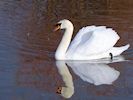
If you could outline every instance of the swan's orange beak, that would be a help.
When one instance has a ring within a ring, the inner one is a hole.
[[[61,24],[56,24],[54,30],[55,31],[57,31],[61,29]]]

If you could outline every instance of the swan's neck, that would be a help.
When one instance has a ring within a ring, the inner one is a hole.
[[[66,27],[65,32],[61,41],[56,51],[55,56],[56,60],[65,60],[65,55],[71,41],[72,36],[73,32],[73,26],[67,28]]]

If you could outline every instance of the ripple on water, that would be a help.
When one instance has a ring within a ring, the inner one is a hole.
[[[133,12],[132,1],[128,2],[124,0],[120,0],[119,2],[115,0],[104,0],[100,1],[88,0],[80,0],[77,2],[76,0],[68,1],[67,0],[63,2],[59,0],[10,0],[1,0],[0,3],[0,66],[0,96],[1,100],[9,99],[13,100],[16,99],[37,100],[41,100],[48,99],[53,100],[58,99],[56,100],[62,99],[60,95],[56,94],[56,90],[58,87],[65,86],[65,80],[64,82],[60,72],[59,74],[54,58],[54,54],[63,34],[62,35],[63,31],[59,32],[53,33],[53,25],[58,21],[65,18],[69,19],[73,22],[75,29],[74,36],[82,26],[91,25],[107,25],[108,27],[112,27],[117,31],[121,38],[118,42],[118,45],[122,45],[130,43],[131,47],[124,54],[125,58],[129,60],[129,61],[106,64],[113,70],[119,71],[120,75],[116,81],[114,81],[113,85],[105,85],[95,86],[86,81],[82,80],[83,76],[81,78],[79,74],[83,71],[77,70],[80,72],[76,73],[76,67],[75,69],[70,66],[67,66],[70,73],[72,77],[74,86],[74,93],[70,99],[77,100],[82,99],[96,99],[98,98],[103,99],[107,99],[107,95],[108,96],[113,99],[124,99],[130,97],[132,97],[133,93],[132,86],[133,86],[132,75],[133,68],[132,67],[133,49],[132,51],[133,42],[132,35],[133,29]],[[87,68],[93,74],[93,70],[92,72]]]

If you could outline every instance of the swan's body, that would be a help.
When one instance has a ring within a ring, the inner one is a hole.
[[[129,48],[129,44],[125,46],[119,47],[114,47],[114,46],[119,39],[120,38],[116,32],[112,29],[111,28],[107,28],[104,26],[90,26],[84,27],[79,31],[75,37],[72,42],[71,41],[72,36],[73,32],[73,24],[68,20],[65,19],[58,22],[61,26],[60,25],[60,29],[65,29],[65,32],[63,37],[56,51],[55,56],[56,60],[86,60],[97,59],[110,57],[110,53],[114,56],[120,55],[121,53]],[[71,43],[70,45],[70,41]]]

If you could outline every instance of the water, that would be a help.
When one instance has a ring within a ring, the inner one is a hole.
[[[0,3],[0,100],[19,100],[17,99],[26,100],[61,100],[65,98],[56,92],[59,87],[68,86],[69,93],[70,93],[68,97],[72,100],[86,100],[90,99],[99,100],[99,99],[103,100],[119,100],[117,99],[126,100],[133,99],[133,83],[132,79],[133,65],[132,61],[133,53],[133,34],[132,36],[133,28],[133,6],[132,8],[133,0],[118,0],[120,1],[112,0],[77,0],[79,1],[73,0],[69,1],[53,0],[1,0]],[[123,53],[124,56],[127,61],[111,63],[110,64],[103,62],[100,64],[89,62],[81,62],[73,63],[63,62],[63,64],[67,63],[67,67],[66,65],[65,68],[57,66],[57,63],[54,58],[54,54],[63,34],[63,32],[59,32],[53,33],[53,25],[60,20],[65,18],[70,19],[73,23],[75,27],[74,34],[75,35],[81,27],[89,25],[105,25],[109,27],[113,27],[117,31],[121,38],[117,44],[118,46],[123,45],[129,43],[131,46],[127,51]],[[93,65],[96,70],[98,66],[102,72],[109,72],[102,75],[106,76],[107,75],[107,79],[111,79],[103,84],[98,86],[94,85],[97,80],[93,78],[95,76],[100,77],[99,70],[96,74],[94,68],[93,70]],[[66,70],[66,80],[61,73],[62,68]],[[91,75],[85,74],[84,70],[88,70]],[[106,85],[108,81],[114,83],[111,85]],[[91,81],[86,80],[86,76],[87,77],[91,78]],[[84,67],[72,67],[73,66],[82,66]],[[81,74],[78,70],[83,70]],[[91,69],[92,67],[92,72],[87,68]],[[100,68],[104,65],[103,69]]]

